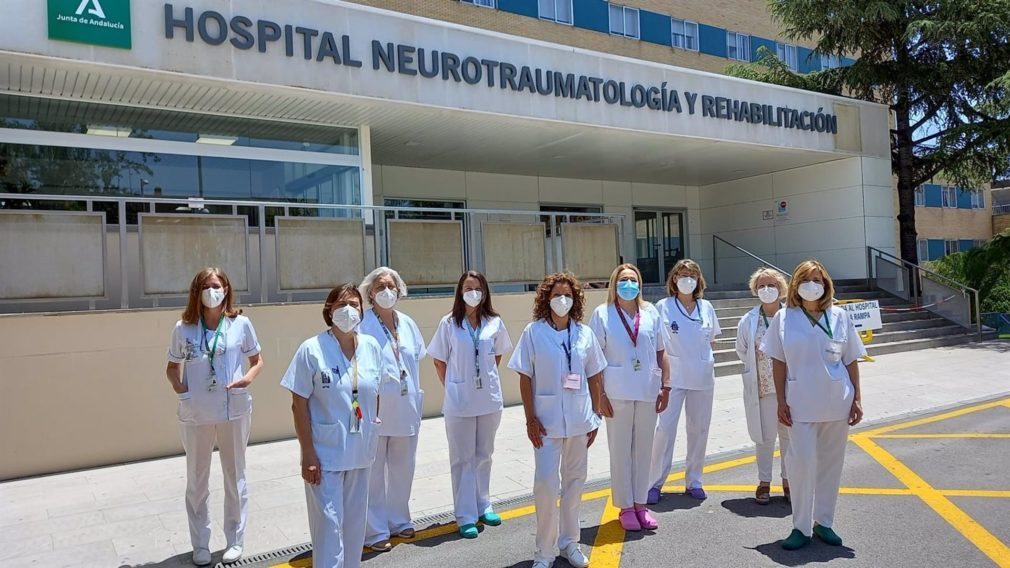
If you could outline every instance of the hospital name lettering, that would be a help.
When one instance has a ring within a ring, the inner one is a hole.
[[[559,98],[681,114],[700,115],[707,118],[822,133],[838,134],[837,116],[823,112],[823,107],[813,111],[684,91],[683,95],[664,82],[657,86],[565,72],[417,47],[411,45],[371,40],[368,58],[372,70],[453,82]],[[197,36],[205,43],[216,46],[228,43],[236,49],[266,53],[271,49],[282,49],[287,58],[299,56],[306,60],[363,69],[365,63],[353,53],[351,37],[313,28],[280,24],[267,20],[254,20],[240,15],[229,18],[215,11],[205,11],[196,16],[192,8],[186,8],[178,15],[172,4],[165,4],[165,38],[174,39],[177,32],[184,32],[186,41],[194,42]]]

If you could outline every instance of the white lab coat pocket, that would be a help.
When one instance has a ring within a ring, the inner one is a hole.
[[[178,394],[179,405],[178,403],[177,416],[179,421],[185,423],[191,423],[195,422],[195,413],[193,408],[192,393],[188,391],[187,392]]]
[[[826,343],[824,348],[825,352],[824,354],[826,362],[829,367],[838,366],[841,361],[845,344],[845,340],[839,340],[829,339]],[[833,380],[841,380],[836,377],[836,373],[831,373]]]
[[[252,409],[252,404],[251,395],[246,388],[233,388],[229,390],[228,401],[229,419],[234,419],[251,413]]]
[[[604,369],[603,375],[604,389],[610,399],[617,400],[633,400],[637,399],[633,395],[628,374],[628,369],[621,366],[609,366]]]
[[[564,417],[562,413],[561,399],[561,395],[536,395],[534,398],[534,414],[548,433],[548,436],[559,436],[564,429]]]
[[[332,424],[312,423],[311,426],[313,442],[313,446],[320,461],[320,465],[324,471],[339,471],[345,469],[344,465],[348,458],[344,456],[344,451],[347,446],[347,428],[344,424],[338,423]]]

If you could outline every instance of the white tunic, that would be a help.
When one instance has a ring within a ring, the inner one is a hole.
[[[602,372],[608,364],[594,333],[584,324],[572,322],[569,330],[555,330],[546,321],[538,320],[527,325],[507,366],[517,372],[532,378],[534,397],[534,413],[547,432],[547,438],[565,438],[582,435],[598,428],[602,420],[593,411],[591,396],[588,387],[588,378]],[[564,388],[565,378],[569,373],[578,375],[580,380],[578,389]],[[570,369],[564,346],[570,345],[571,361]]]
[[[656,352],[665,350],[668,341],[666,329],[658,311],[651,303],[642,303],[639,308],[639,328],[637,342],[633,343],[618,313],[618,304],[607,304],[597,306],[588,325],[594,332],[607,360],[607,366],[604,371],[604,389],[609,399],[650,402],[655,401],[661,389],[662,372],[657,362]],[[629,327],[634,331],[634,317],[625,311],[624,316]]]
[[[848,418],[854,395],[854,390],[846,366],[867,353],[845,309],[833,306],[826,313],[833,337],[811,322],[801,308],[789,308],[779,311],[772,320],[760,349],[768,356],[787,363],[786,399],[795,422],[823,422],[844,420]],[[822,315],[821,326],[826,321]]]
[[[698,299],[693,312],[689,313],[676,297],[668,297],[659,301],[656,306],[670,335],[670,344],[667,350],[670,363],[671,385],[675,388],[690,390],[704,390],[714,388],[714,356],[711,344],[721,333],[717,315],[711,303],[703,299]]]
[[[400,354],[399,363],[393,351],[392,330],[385,330],[374,310],[367,310],[358,329],[360,333],[373,337],[379,344],[383,354],[383,373],[379,393],[381,397],[380,414],[381,423],[378,428],[378,434],[382,436],[413,436],[418,434],[421,423],[424,393],[420,386],[419,363],[427,354],[423,337],[414,320],[401,312],[396,312]],[[406,371],[406,375],[401,382],[401,369]]]
[[[496,356],[503,356],[512,349],[513,344],[501,318],[495,317],[483,320],[479,330],[471,330],[466,323],[462,327],[456,324],[450,313],[441,319],[427,351],[432,358],[446,363],[445,380],[445,392],[442,411],[445,416],[464,417],[483,416],[503,409],[502,391]],[[472,332],[478,337],[478,345],[475,354]],[[477,388],[476,381],[478,362],[481,388]]]
[[[327,330],[303,342],[296,352],[281,382],[282,387],[308,400],[313,444],[323,471],[342,471],[370,467],[374,459],[378,433],[375,422],[382,357],[382,352],[375,339],[359,333],[355,357],[358,373],[358,401],[363,413],[359,433],[351,433],[353,418],[352,403],[353,361],[348,361],[340,349],[336,338]]]
[[[225,389],[226,385],[242,378],[244,374],[243,361],[248,357],[258,354],[261,349],[251,322],[247,317],[239,315],[234,318],[221,317],[221,334],[217,341],[213,363],[217,385],[211,387],[211,363],[208,354],[214,343],[215,330],[208,330],[204,333],[201,324],[188,324],[178,321],[173,331],[167,357],[170,361],[183,365],[182,383],[187,386],[188,392],[179,395],[180,403],[178,411],[179,420],[186,423],[200,425],[226,422],[251,413],[252,407],[251,395],[246,388]]]

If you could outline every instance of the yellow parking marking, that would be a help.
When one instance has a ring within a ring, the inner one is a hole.
[[[839,488],[840,494],[861,495],[904,496],[911,496],[915,494],[909,488],[846,487]],[[705,492],[714,493],[753,493],[756,488],[756,484],[751,485],[704,485]],[[663,490],[667,493],[683,493],[685,490],[685,486],[664,485]],[[774,493],[782,493],[782,487],[777,485],[771,485],[770,490]]]
[[[968,439],[1010,439],[1010,433],[953,433],[949,434],[889,434],[873,435],[872,438],[877,439],[955,439],[959,438]]]
[[[875,459],[955,529],[1000,567],[1010,567],[1010,549],[980,524],[964,512],[940,492],[931,486],[920,476],[876,443],[866,435],[852,436],[851,440]],[[997,405],[979,405],[976,410]],[[964,414],[948,413],[951,417]]]
[[[937,490],[943,495],[947,497],[973,497],[996,498],[1010,498],[1010,491],[992,490]]]
[[[1010,399],[1003,399],[996,401],[992,401],[963,408],[933,416],[923,418],[886,426],[858,433],[857,436],[870,437],[875,437],[887,433],[933,423],[965,415],[984,410],[1001,406],[1010,406]]]
[[[612,497],[609,497],[599,522],[599,527],[597,531],[591,554],[591,563],[594,568],[614,568],[619,567],[625,539],[625,532],[618,519],[620,510],[614,506]]]

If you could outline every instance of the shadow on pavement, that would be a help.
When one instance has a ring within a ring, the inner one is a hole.
[[[650,506],[651,510],[662,513],[680,510],[690,510],[701,506],[703,501],[694,499],[682,493],[663,493],[661,501],[658,503]]]
[[[788,551],[781,548],[781,540],[751,548],[745,547],[750,550],[754,550],[764,555],[772,561],[782,566],[800,566],[813,563],[823,563],[838,559],[855,559],[855,550],[845,546],[827,546],[815,538],[807,547],[794,551]]]
[[[1010,352],[1010,341],[1004,340],[989,340],[982,342],[975,342],[959,345],[951,348],[964,349],[981,350],[998,352],[1003,353]]]
[[[791,507],[784,497],[773,497],[770,503],[763,505],[758,505],[752,497],[732,499],[723,500],[722,507],[739,516],[747,518],[783,518],[791,516]]]
[[[180,568],[193,567],[191,551],[181,554],[170,557],[158,562],[150,562],[130,565],[126,564],[120,565],[119,568]],[[224,551],[219,551],[212,554],[212,559],[211,566],[219,562]]]

